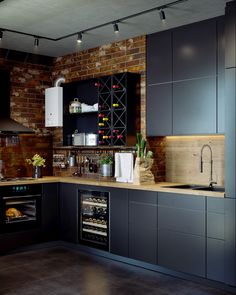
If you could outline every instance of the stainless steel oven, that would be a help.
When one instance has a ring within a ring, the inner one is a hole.
[[[41,225],[41,203],[42,193],[41,184],[23,184],[19,185],[14,185],[0,186],[0,231],[3,233],[9,233],[18,231],[22,231],[35,228],[39,228]]]

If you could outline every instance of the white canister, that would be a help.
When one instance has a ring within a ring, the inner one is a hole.
[[[86,133],[85,140],[85,145],[88,146],[96,146],[97,144],[98,137],[97,134],[93,133],[88,133],[87,135]]]

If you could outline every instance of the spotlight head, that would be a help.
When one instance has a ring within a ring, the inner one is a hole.
[[[159,13],[161,21],[164,21],[166,18],[165,13],[163,9],[159,10]]]
[[[119,28],[117,23],[115,23],[114,22],[113,27],[115,33],[119,33]]]
[[[35,36],[34,45],[36,47],[40,46],[39,45],[39,39],[36,37]]]
[[[80,33],[82,32],[78,33],[77,39],[77,43],[82,43],[82,33]]]

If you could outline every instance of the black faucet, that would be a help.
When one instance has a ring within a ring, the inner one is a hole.
[[[213,179],[212,174],[213,176],[213,165],[212,150],[210,145],[206,144],[204,144],[201,149],[201,155],[200,170],[201,174],[203,171],[203,154],[204,148],[208,148],[210,151],[210,166],[211,164],[210,169],[210,183],[212,183]]]

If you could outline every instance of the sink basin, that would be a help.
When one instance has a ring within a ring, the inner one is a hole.
[[[213,187],[208,186],[204,186],[188,184],[181,184],[179,185],[162,186],[167,188],[184,189],[195,190],[210,191],[221,192],[225,192],[225,188],[223,187],[217,187],[213,186]]]
[[[219,192],[225,192],[225,188],[223,187],[198,187],[200,188],[195,188],[195,190],[212,191]]]

